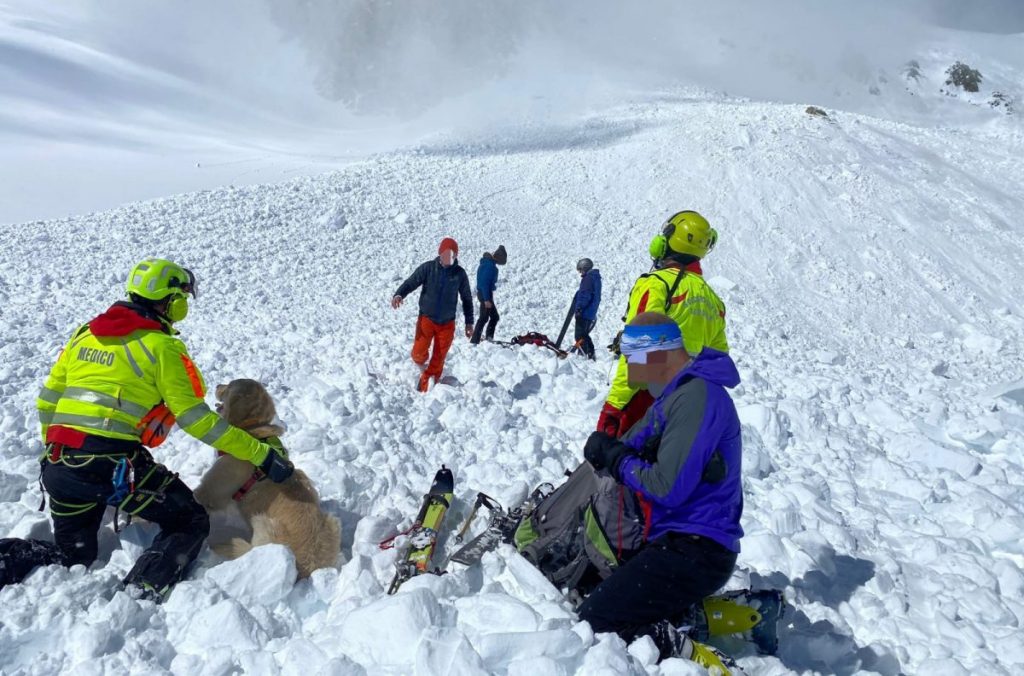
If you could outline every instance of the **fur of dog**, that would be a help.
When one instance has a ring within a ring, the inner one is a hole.
[[[320,509],[318,493],[307,475],[298,468],[286,482],[276,484],[266,479],[256,482],[236,503],[232,497],[252,476],[255,468],[251,464],[228,455],[221,455],[207,472],[193,495],[214,517],[219,512],[227,512],[235,506],[252,532],[251,540],[231,536],[230,528],[217,528],[218,519],[211,518],[211,532],[208,541],[214,551],[228,559],[233,559],[262,544],[275,543],[288,546],[295,556],[299,579],[307,577],[316,569],[337,565],[340,555],[341,530],[339,520]],[[239,379],[216,387],[217,410],[226,421],[261,439],[278,436],[285,431],[274,423],[276,412],[273,401],[263,385],[253,380]]]

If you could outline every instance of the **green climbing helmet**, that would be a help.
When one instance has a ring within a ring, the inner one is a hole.
[[[182,321],[188,313],[187,295],[197,296],[197,285],[195,277],[191,271],[165,259],[149,258],[136,264],[129,275],[126,286],[127,293],[151,301],[161,301],[171,296],[165,315],[173,322]]]
[[[714,247],[717,242],[718,232],[711,227],[707,220],[697,212],[688,210],[679,212],[671,216],[662,227],[662,232],[651,240],[649,252],[656,261],[674,253],[692,255],[699,259],[707,255]]]

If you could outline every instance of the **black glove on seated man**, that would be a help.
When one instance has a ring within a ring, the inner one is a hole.
[[[294,467],[290,460],[280,451],[271,446],[268,454],[264,462],[260,465],[260,469],[269,479],[275,483],[281,483],[288,479],[294,473]]]
[[[584,455],[587,461],[597,470],[607,469],[616,480],[621,480],[618,470],[619,465],[624,457],[630,453],[631,449],[613,436],[601,431],[595,431],[589,436],[584,448]]]

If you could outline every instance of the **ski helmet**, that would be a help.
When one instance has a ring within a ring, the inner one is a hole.
[[[188,308],[187,295],[197,296],[197,285],[195,277],[191,271],[165,259],[150,258],[137,263],[129,274],[126,286],[127,295],[155,302],[162,301],[170,297],[165,316],[173,322],[181,321],[187,316]]]
[[[592,260],[588,258],[581,258],[576,265],[576,269],[578,273],[584,274],[588,272],[593,269],[594,265]]]
[[[681,211],[670,217],[663,226],[661,234],[652,239],[649,248],[649,252],[654,259],[659,260],[674,253],[694,256],[698,258],[702,258],[713,249],[717,241],[717,233],[703,216],[694,211]]]

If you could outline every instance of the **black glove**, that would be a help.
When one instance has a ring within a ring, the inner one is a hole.
[[[574,317],[577,322],[582,322],[583,320],[583,315],[581,311],[577,311],[574,313]]]
[[[291,477],[294,471],[294,466],[284,453],[271,446],[268,454],[264,462],[260,465],[260,469],[273,483],[281,483]]]
[[[620,330],[614,337],[612,342],[607,346],[608,350],[614,354],[617,358],[621,355],[620,344],[621,338],[623,331]]]
[[[619,480],[618,467],[624,457],[630,453],[630,448],[614,437],[602,431],[595,431],[589,436],[584,449],[584,455],[587,461],[597,470],[607,469],[612,476]]]

